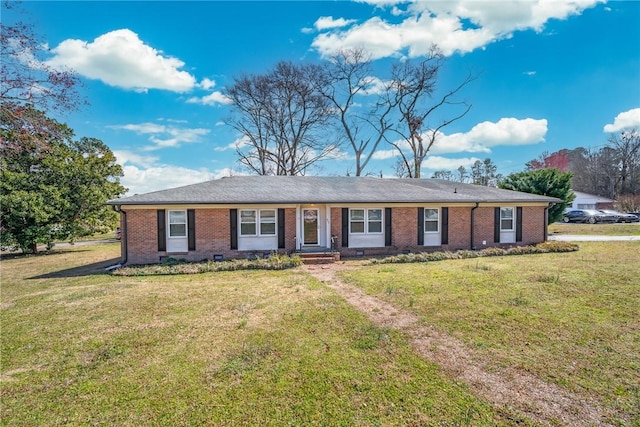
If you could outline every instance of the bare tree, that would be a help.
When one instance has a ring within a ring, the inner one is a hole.
[[[440,135],[443,128],[465,116],[472,106],[464,101],[454,101],[453,97],[477,77],[469,73],[458,86],[447,92],[437,101],[431,104],[426,101],[432,97],[435,90],[439,73],[444,63],[444,57],[439,49],[434,45],[425,59],[418,63],[406,62],[394,65],[392,72],[392,88],[394,92],[394,103],[400,115],[399,124],[392,130],[400,139],[388,142],[397,149],[409,177],[420,178],[422,165],[424,160]],[[451,117],[436,121],[435,113],[452,106],[457,106],[459,111]]]
[[[319,86],[321,91],[335,110],[339,128],[344,132],[344,137],[354,154],[355,158],[355,176],[363,175],[365,169],[392,124],[387,120],[393,111],[394,105],[393,100],[388,97],[389,89],[385,84],[372,75],[370,56],[362,48],[343,50],[331,58],[325,68],[324,80]],[[376,101],[371,108],[359,108],[355,98],[359,96],[377,96]],[[377,85],[376,90],[372,88]]]
[[[615,189],[614,191],[615,195],[628,194],[636,194],[640,189],[640,134],[636,128],[630,130],[621,132],[620,135],[612,134],[608,141],[611,148],[615,150],[615,160],[618,170],[616,176]]]
[[[290,62],[279,62],[272,71],[262,75],[244,75],[234,79],[234,84],[226,91],[226,95],[233,101],[232,108],[234,115],[228,122],[243,135],[245,143],[238,145],[237,150],[240,162],[253,172],[262,175],[304,175],[309,167],[326,158],[338,146],[331,141],[326,129],[332,113],[328,100],[318,90],[317,82],[321,81],[321,68],[316,65],[297,65]]]

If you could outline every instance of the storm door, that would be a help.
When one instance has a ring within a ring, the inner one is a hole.
[[[303,233],[303,245],[319,245],[319,209],[306,209],[302,209]]]

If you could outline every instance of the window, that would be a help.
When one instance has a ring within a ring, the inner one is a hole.
[[[382,209],[367,209],[368,219],[368,233],[382,233]]]
[[[365,233],[365,210],[361,209],[350,210],[350,233]]]
[[[276,210],[259,210],[260,222],[260,235],[276,235]]]
[[[514,230],[514,208],[510,207],[506,208],[500,208],[500,230]]]
[[[349,211],[350,217],[350,233],[359,234],[373,234],[382,233],[382,219],[383,221],[382,209],[352,209]]]
[[[596,209],[596,205],[594,204],[579,204],[581,203],[577,204],[577,209]]]
[[[187,237],[187,218],[186,211],[168,211],[169,225],[169,237]]]
[[[435,208],[426,208],[424,211],[424,218],[425,222],[424,227],[424,233],[435,233],[439,232],[439,209]]]
[[[257,210],[240,210],[240,234],[243,236],[256,235],[257,233],[256,223],[257,217]]]
[[[273,208],[268,210],[240,210],[240,236],[276,235],[276,212]]]

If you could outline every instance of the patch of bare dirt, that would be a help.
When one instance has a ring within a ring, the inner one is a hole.
[[[334,290],[350,304],[368,316],[377,326],[397,329],[408,335],[417,353],[440,366],[449,374],[465,382],[477,395],[498,406],[511,408],[544,425],[556,425],[560,423],[567,426],[608,426],[606,418],[610,414],[601,408],[594,402],[563,389],[556,385],[547,383],[532,375],[510,368],[496,372],[495,368],[488,370],[489,360],[484,360],[475,352],[459,340],[419,321],[418,317],[406,310],[400,309],[375,297],[368,295],[360,288],[347,284],[336,277],[335,272],[354,267],[341,263],[323,265],[311,265],[302,267],[309,273]]]

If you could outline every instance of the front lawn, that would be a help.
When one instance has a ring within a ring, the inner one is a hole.
[[[57,425],[180,426],[207,425],[400,425],[534,425],[506,408],[497,408],[469,394],[466,385],[448,378],[434,365],[415,355],[405,336],[390,330],[378,328],[326,287],[302,271],[245,271],[166,276],[130,277],[105,275],[102,268],[116,262],[119,244],[56,249],[50,254],[2,259],[1,321],[2,325],[2,398],[1,424],[14,426]]]
[[[415,313],[426,323],[459,338],[482,354],[498,372],[505,367],[514,367],[582,395],[595,399],[618,414],[613,422],[640,423],[640,276],[640,242],[594,242],[580,244],[580,251],[570,253],[454,260],[411,264],[383,264],[366,266],[343,274],[343,280],[361,287],[369,293]]]
[[[600,224],[590,224],[570,223],[566,224],[561,222],[557,222],[549,225],[549,234],[566,234],[589,235],[621,236],[640,236],[640,223]]]

